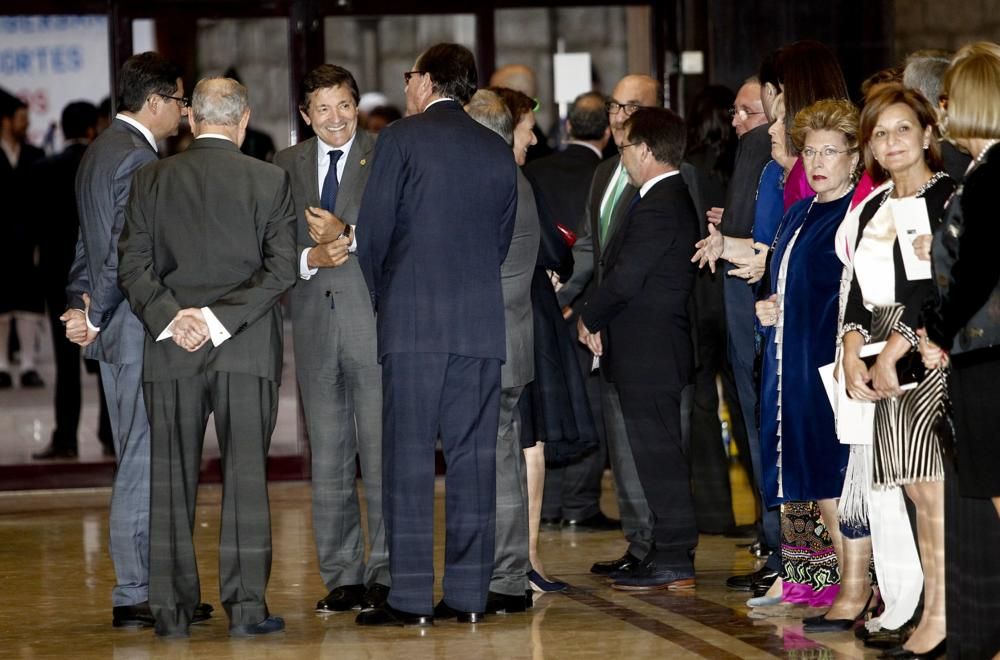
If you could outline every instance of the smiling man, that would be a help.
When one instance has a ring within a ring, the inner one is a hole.
[[[381,606],[389,591],[388,559],[381,503],[382,408],[381,371],[377,361],[375,320],[366,283],[350,245],[371,166],[374,139],[358,129],[359,88],[351,73],[342,67],[324,63],[305,76],[300,114],[317,135],[278,154],[274,162],[290,174],[296,216],[300,279],[291,296],[296,372],[301,393],[312,457],[313,523],[321,576],[330,593],[317,603],[316,611],[327,612]],[[367,509],[370,556],[367,565],[358,504],[355,458],[360,456]]]

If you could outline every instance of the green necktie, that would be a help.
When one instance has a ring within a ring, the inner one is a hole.
[[[611,191],[601,209],[599,218],[600,226],[600,237],[601,245],[604,245],[613,214],[628,179],[627,175],[623,167],[620,164],[617,173],[617,178],[614,183]]]

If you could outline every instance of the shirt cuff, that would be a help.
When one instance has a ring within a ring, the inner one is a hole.
[[[89,318],[89,314],[84,310],[80,310],[84,315],[88,329],[94,332],[99,332],[101,327],[94,326]]]
[[[308,268],[308,255],[311,248],[304,248],[301,254],[299,265],[299,275],[301,279],[308,280],[318,272],[319,268]]]
[[[356,253],[357,249],[357,240],[356,225],[351,225],[351,232],[352,242],[348,249],[348,253]]]
[[[200,308],[203,314],[209,329],[210,336],[213,346],[217,347],[232,336],[209,308],[208,306]]]

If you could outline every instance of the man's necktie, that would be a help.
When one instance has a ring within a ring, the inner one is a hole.
[[[329,167],[322,186],[320,203],[322,208],[333,213],[335,207],[337,195],[339,187],[337,176],[337,163],[344,152],[340,150],[330,150],[328,153],[330,162]]]
[[[601,245],[604,245],[614,211],[624,188],[628,180],[624,167],[619,166],[617,179],[612,184],[612,189],[600,211],[599,221],[600,237]]]

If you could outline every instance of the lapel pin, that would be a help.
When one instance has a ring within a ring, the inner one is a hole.
[[[365,160],[367,159],[362,159],[360,162],[360,166],[365,166],[367,161]]]

